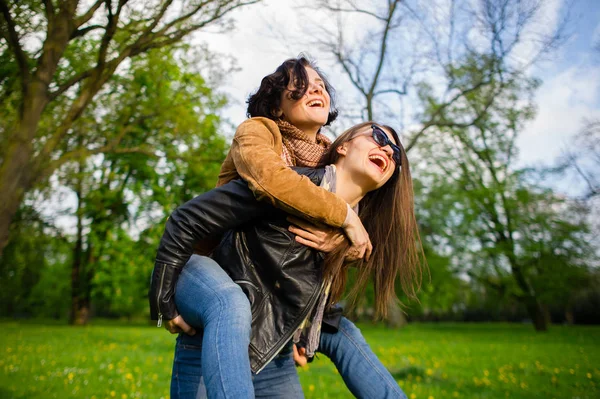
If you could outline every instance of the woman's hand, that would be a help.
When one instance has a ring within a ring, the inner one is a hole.
[[[293,357],[296,364],[296,366],[303,367],[307,365],[308,359],[306,356],[306,352],[305,348],[301,347],[302,348],[298,349],[295,343],[293,346]]]
[[[196,333],[195,329],[185,322],[181,315],[177,315],[174,319],[169,320],[164,323],[165,327],[170,333],[175,334],[180,333],[184,333],[191,336],[195,335]]]
[[[351,246],[347,252],[346,257],[346,261],[353,261],[364,258],[368,261],[373,249],[369,236],[356,212],[350,208],[348,208],[348,214],[344,228],[344,230],[351,244]]]
[[[345,238],[342,230],[321,224],[317,225],[311,223],[307,221],[290,215],[287,219],[292,225],[289,226],[288,230],[296,235],[295,240],[299,243],[325,253],[328,253],[344,242]]]

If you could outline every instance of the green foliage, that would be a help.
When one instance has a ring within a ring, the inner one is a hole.
[[[66,266],[71,258],[71,249],[68,241],[49,226],[33,208],[26,206],[19,211],[11,233],[11,239],[0,259],[0,279],[2,286],[0,293],[0,316],[22,316],[65,317],[68,308],[70,287],[69,276],[69,270]]]
[[[518,169],[515,164],[518,155],[516,141],[523,127],[534,115],[533,93],[540,83],[516,72],[488,76],[487,70],[502,67],[488,56],[468,55],[460,66],[451,70],[457,90],[463,90],[474,82],[487,81],[487,85],[471,91],[462,99],[445,108],[441,114],[444,124],[437,129],[438,134],[423,137],[418,152],[426,161],[419,165],[418,174],[421,180],[417,186],[417,213],[428,244],[434,251],[450,256],[453,271],[489,290],[495,290],[498,300],[508,303],[515,300],[528,305],[530,312],[538,304],[567,306],[571,297],[585,282],[595,258],[590,242],[585,209],[557,195],[530,178],[528,171]],[[440,107],[428,93],[427,87],[422,87],[421,96],[430,106],[426,113],[431,114],[439,111]]]
[[[39,218],[39,228],[28,220],[19,225],[24,231],[14,231],[8,252],[0,262],[1,270],[15,283],[7,293],[3,315],[38,314],[64,317],[68,308],[70,289],[70,270],[77,258],[80,270],[74,295],[90,298],[98,314],[109,316],[132,316],[146,313],[148,281],[164,220],[176,206],[214,186],[227,147],[225,140],[218,132],[221,122],[218,113],[227,101],[200,74],[194,63],[204,50],[181,46],[176,49],[151,51],[137,58],[110,80],[107,90],[101,92],[74,125],[70,136],[58,146],[68,161],[60,165],[54,174],[57,184],[71,189],[76,195],[78,207],[68,212],[80,221],[82,251],[76,259],[77,236],[62,238],[57,229],[43,228],[43,219]],[[89,149],[110,145],[116,141],[133,150],[92,156],[77,150],[82,147]],[[48,118],[40,129],[52,130],[56,120]],[[30,291],[35,294],[28,303],[20,305],[22,296],[31,296]],[[48,246],[48,252],[33,251],[29,248]],[[42,194],[50,196],[56,188],[48,186]],[[61,257],[61,252],[51,253],[58,246],[69,255]],[[60,102],[55,102],[55,112],[63,112]],[[84,62],[85,55],[78,59],[74,53],[72,62]],[[42,312],[47,306],[56,309],[54,313]],[[42,292],[46,289],[52,291],[45,300]]]

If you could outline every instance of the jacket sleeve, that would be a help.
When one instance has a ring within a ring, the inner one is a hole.
[[[181,270],[194,252],[194,247],[199,241],[215,235],[220,235],[233,228],[260,216],[271,207],[267,204],[258,202],[244,181],[240,180],[235,180],[194,198],[176,209],[168,219],[160,242],[152,275],[149,295],[151,314],[153,320],[159,319],[159,327],[163,319],[170,320],[178,315],[174,301],[174,294],[176,282]]]
[[[348,205],[344,200],[334,194],[311,183],[307,177],[297,174],[284,163],[280,155],[282,147],[280,130],[274,122],[266,118],[251,118],[240,125],[237,130],[230,150],[230,154],[238,174],[249,184],[257,199],[268,202],[280,209],[307,219],[324,223],[336,227],[343,227],[348,213]]]

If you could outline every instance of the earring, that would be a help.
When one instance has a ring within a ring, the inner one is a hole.
[[[283,111],[281,109],[277,109],[273,111],[273,115],[278,118],[279,118],[283,115]]]

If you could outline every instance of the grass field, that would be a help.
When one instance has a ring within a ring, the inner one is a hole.
[[[403,388],[409,398],[439,399],[444,398],[600,398],[600,327],[554,327],[547,333],[537,335],[529,325],[487,324],[414,324],[396,332],[373,326],[361,326],[365,336],[375,351]],[[83,327],[5,321],[0,323],[0,398],[167,398],[174,337],[163,330],[148,326],[94,325]],[[307,398],[342,398],[351,396],[328,359],[321,357],[299,372]]]

